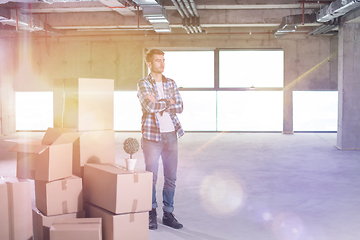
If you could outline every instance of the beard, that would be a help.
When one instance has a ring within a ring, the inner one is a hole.
[[[159,74],[162,74],[164,72],[164,68],[162,67],[163,68],[157,67],[153,67],[152,69],[151,67],[151,72]]]

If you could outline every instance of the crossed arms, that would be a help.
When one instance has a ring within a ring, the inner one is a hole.
[[[178,89],[174,81],[170,81],[166,84],[169,84],[169,96],[166,97],[166,99],[157,99],[156,94],[154,88],[150,82],[144,80],[140,80],[138,84],[138,97],[143,108],[146,112],[150,113],[154,113],[161,112],[165,111],[169,113],[182,113],[183,109],[183,103]]]

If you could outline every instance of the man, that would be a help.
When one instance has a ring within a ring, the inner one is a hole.
[[[151,171],[153,175],[152,209],[149,213],[149,229],[157,229],[157,214],[156,209],[158,206],[156,198],[156,185],[158,173],[159,158],[162,158],[164,173],[163,200],[163,224],[179,230],[183,225],[177,221],[173,214],[174,206],[175,183],[177,170],[178,154],[177,138],[183,136],[184,132],[176,114],[183,112],[183,102],[176,84],[172,79],[167,78],[163,75],[165,64],[164,52],[157,49],[153,49],[147,53],[146,58],[147,65],[151,72],[148,76],[140,80],[137,85],[138,91],[138,97],[142,107],[143,116],[142,117],[142,147],[147,171]]]

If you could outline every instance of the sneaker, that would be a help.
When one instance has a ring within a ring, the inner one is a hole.
[[[162,220],[164,225],[168,226],[175,229],[179,229],[183,228],[183,225],[177,221],[173,213],[167,212],[164,211],[163,219]]]
[[[157,214],[156,209],[151,209],[153,210],[149,211],[149,228],[150,230],[154,230],[158,228],[157,219]]]

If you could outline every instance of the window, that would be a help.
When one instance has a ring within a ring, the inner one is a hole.
[[[293,91],[293,131],[337,131],[338,101],[338,91]]]
[[[180,121],[185,131],[216,131],[216,91],[181,91],[181,95],[183,100],[184,106],[184,112],[178,115]]]
[[[283,127],[283,95],[282,91],[219,91],[217,101],[217,131],[282,131]]]
[[[16,130],[45,130],[49,127],[53,127],[53,92],[16,92],[15,99],[16,103]]]
[[[220,88],[235,88],[266,87],[270,87],[274,88],[277,87],[282,88],[284,85],[284,54],[282,50],[224,50],[219,52],[219,84]]]
[[[165,76],[174,79],[180,89],[184,104],[184,112],[178,115],[185,131],[282,131],[283,125],[283,108],[284,52],[280,50],[227,50],[203,51],[165,51]],[[53,125],[53,115],[52,92],[18,92],[16,96],[16,130],[45,130]],[[306,99],[312,97],[301,95],[306,92],[294,93],[294,130],[309,131],[334,130],[334,113],[333,109],[337,104],[334,99],[334,95],[329,96],[331,101],[325,96],[321,96],[321,105],[316,106],[310,104],[316,101],[314,96],[306,105]],[[141,108],[136,91],[115,91],[114,96],[114,131],[141,131]],[[310,127],[304,127],[305,122],[317,122],[326,121],[319,118],[328,114],[329,127],[318,125]],[[265,91],[244,91],[236,88],[270,88]],[[328,106],[317,119],[310,119],[311,115],[315,116],[323,108],[328,101]],[[219,72],[219,79],[215,76],[215,72]],[[304,110],[309,118],[304,118]]]
[[[165,51],[165,68],[164,75],[175,80],[178,87],[189,88],[214,88],[214,51]]]

